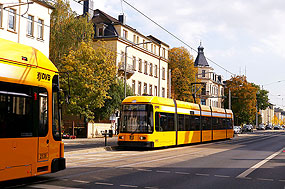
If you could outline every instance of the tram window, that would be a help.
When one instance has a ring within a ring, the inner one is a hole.
[[[53,77],[52,84],[52,131],[53,137],[56,141],[60,141],[61,139],[60,122],[59,102],[59,82],[58,75],[56,75]]]
[[[212,124],[213,130],[217,130],[218,128],[218,118],[214,117],[212,117]]]
[[[202,121],[201,119],[202,123],[202,129],[205,130],[211,130],[211,121],[210,117],[202,116]]]
[[[191,130],[200,130],[200,116],[191,116],[192,120],[191,118],[191,124],[192,122],[191,126]]]
[[[174,114],[170,113],[167,115],[167,126],[166,130],[169,131],[174,131],[175,130],[174,125]]]
[[[228,119],[224,118],[222,120],[223,126],[222,124],[222,129],[226,129],[227,127],[227,120]]]
[[[174,114],[170,113],[155,112],[157,113],[156,114],[155,127],[156,131],[174,131]]]
[[[178,114],[178,130],[181,131],[185,131],[184,115],[185,114]]]
[[[228,118],[227,121],[227,129],[232,129],[233,127],[232,123],[232,119]]]
[[[185,115],[185,129],[186,131],[190,131],[191,129],[191,117],[189,115]]]
[[[39,88],[38,94],[39,108],[39,137],[43,137],[47,135],[48,131],[48,94],[46,89],[44,88]]]
[[[33,126],[33,106],[32,91],[32,87],[23,85],[8,83],[4,82],[0,82],[0,138],[14,138],[31,137],[36,136],[36,132]]]

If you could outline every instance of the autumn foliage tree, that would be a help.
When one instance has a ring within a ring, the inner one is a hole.
[[[235,117],[235,123],[237,124],[250,123],[254,123],[256,112],[256,96],[258,89],[251,83],[247,82],[247,80],[245,76],[236,76],[231,78],[231,79],[226,81],[225,92],[225,96],[227,97],[225,100],[225,107],[228,108],[229,96],[229,89],[231,92],[231,107],[234,113]]]
[[[175,99],[184,101],[193,102],[192,91],[191,83],[194,82],[195,78],[195,74],[197,73],[197,68],[194,67],[194,62],[193,57],[186,48],[182,47],[178,47],[176,48],[172,48],[169,52],[169,69],[171,69],[171,97]]]
[[[70,113],[83,116],[88,120],[93,120],[95,117],[95,109],[103,107],[106,100],[111,98],[108,93],[111,85],[115,83],[116,68],[115,63],[116,55],[114,51],[112,51],[105,47],[104,43],[94,46],[93,42],[81,42],[76,50],[70,50],[68,54],[64,55],[62,58],[62,71],[68,73],[69,73],[69,82],[67,77],[62,77],[62,86],[67,89],[70,85],[71,91],[71,97],[70,102],[67,106]]]

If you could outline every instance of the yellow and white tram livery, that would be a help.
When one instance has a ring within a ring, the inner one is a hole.
[[[180,145],[192,143],[196,143],[233,138],[234,134],[233,129],[233,113],[231,110],[219,108],[197,104],[171,99],[153,96],[132,96],[126,98],[123,102],[119,129],[118,144],[119,146],[140,147],[147,147],[151,148],[169,146]]]

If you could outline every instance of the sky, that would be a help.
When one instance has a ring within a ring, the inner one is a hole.
[[[125,0],[135,7],[192,47],[192,48],[197,49],[201,41],[204,48],[205,56],[224,68],[237,75],[246,75],[249,82],[252,82],[269,91],[270,102],[281,108],[285,109],[285,74],[283,74],[285,62],[285,0],[190,0]],[[121,13],[126,14],[126,24],[136,29],[141,33],[145,35],[152,35],[173,47],[180,47],[185,45],[161,29],[121,0],[94,0],[93,9],[99,9],[115,18]],[[221,69],[213,63],[208,61],[209,65],[214,68],[217,74],[221,74],[225,80],[230,78],[231,74]],[[74,0],[70,0],[71,6],[78,14],[82,13],[83,7]],[[198,54],[191,49],[187,48],[195,58]]]

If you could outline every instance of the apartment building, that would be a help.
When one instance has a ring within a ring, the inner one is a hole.
[[[206,105],[216,107],[222,108],[223,101],[222,100],[222,96],[224,96],[224,88],[222,76],[215,73],[213,68],[209,66],[208,62],[204,54],[204,48],[201,44],[198,48],[198,54],[195,60],[194,66],[198,68],[198,72],[196,75],[196,80],[200,80],[204,85],[202,89],[200,94],[196,97],[199,97],[202,105]]]
[[[169,45],[168,45],[152,35],[146,36],[130,26],[126,25],[126,17],[123,15],[119,15],[117,20],[114,18],[100,10],[96,9],[93,14],[92,21],[94,25],[95,33],[94,41],[101,40],[105,41],[108,47],[115,51],[117,54],[116,64],[118,68],[118,77],[124,78],[124,74],[126,69],[127,82],[132,88],[134,95],[149,95],[167,97],[168,85],[167,87],[168,69],[168,55]]]
[[[50,18],[51,13],[54,8],[45,1],[43,0],[30,0],[26,1],[20,0],[0,0],[0,37],[8,40],[31,46],[41,51],[48,57],[49,55]]]
[[[262,110],[260,111],[262,119],[262,123],[265,125],[273,125],[274,113],[274,107],[271,103],[269,107],[268,107],[264,110]]]

